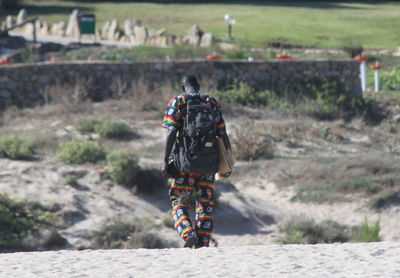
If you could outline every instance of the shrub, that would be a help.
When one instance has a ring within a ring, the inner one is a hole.
[[[361,226],[360,241],[363,242],[377,242],[381,241],[381,237],[379,236],[380,228],[380,217],[377,219],[375,223],[371,226],[369,226],[367,217],[365,217],[365,219],[362,225]]]
[[[113,121],[109,120],[111,119],[103,118],[99,125],[95,126],[95,132],[104,137],[109,138],[121,139],[131,134],[132,132],[130,126],[123,122]]]
[[[349,241],[351,238],[351,229],[345,226],[341,225],[336,222],[328,220],[318,224],[313,221],[309,220],[293,220],[288,221],[279,227],[279,231],[285,234],[279,240],[280,243],[287,244],[297,244],[301,243],[310,244],[324,243],[345,242]]]
[[[380,89],[386,91],[399,91],[400,89],[400,70],[399,72],[400,67],[397,66],[387,70],[384,69],[380,71],[379,81],[380,85]],[[367,78],[368,86],[374,86],[374,71],[369,71],[367,75]]]
[[[13,135],[7,135],[0,138],[0,157],[4,157],[17,160],[31,159],[35,152],[36,147],[34,142],[30,139],[28,139]]]
[[[25,250],[25,248],[22,244],[22,240],[41,227],[50,225],[52,220],[52,214],[39,204],[30,204],[24,201],[15,200],[10,198],[4,194],[0,194],[0,251],[19,250]]]
[[[137,159],[134,154],[119,151],[110,153],[107,157],[107,172],[113,182],[125,185],[131,185],[135,179],[140,169],[137,163]]]
[[[102,160],[106,159],[106,150],[96,142],[93,142],[85,140],[73,140],[69,142],[62,145],[57,152],[57,157],[61,160],[68,163],[73,164],[81,164],[89,162],[91,163],[95,163]]]
[[[94,132],[96,131],[96,127],[101,124],[101,121],[97,119],[92,117],[87,117],[89,118],[84,118],[79,120],[78,130],[82,132]]]
[[[249,123],[251,124],[246,124],[244,128],[236,132],[232,138],[232,143],[233,153],[235,158],[241,160],[248,160],[246,161],[256,160],[262,158],[272,158],[274,151],[274,144],[272,138],[266,130],[259,126],[253,123]]]
[[[376,196],[372,198],[369,202],[369,206],[374,209],[376,210],[380,210],[381,209],[388,204],[393,203],[400,203],[400,193],[396,191],[392,191],[391,190],[384,192],[380,193]]]
[[[243,82],[231,81],[224,91],[215,91],[214,94],[222,103],[229,104],[237,104],[246,106],[257,107],[265,106],[285,112],[296,114],[302,113],[311,116],[320,120],[332,120],[338,118],[343,118],[348,119],[358,114],[379,114],[380,108],[372,101],[353,97],[345,93],[347,90],[343,81],[340,77],[334,76],[328,78],[319,74],[313,75],[307,71],[301,74],[295,74],[288,80],[284,82],[271,80],[267,85],[255,87]]]
[[[103,118],[100,120],[90,117],[89,118],[81,119],[79,122],[78,130],[82,132],[93,132],[97,133],[103,137],[121,139],[132,134],[132,130],[127,124],[123,122],[113,121],[108,118]]]
[[[167,242],[159,237],[158,235],[148,232],[149,228],[142,219],[135,219],[134,224],[121,222],[117,222],[109,225],[100,231],[95,234],[95,247],[100,248],[112,249],[119,248],[133,249],[142,248],[155,249],[163,248],[176,247],[174,245]]]

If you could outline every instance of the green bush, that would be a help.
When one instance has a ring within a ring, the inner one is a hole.
[[[349,241],[351,238],[351,231],[348,227],[341,225],[336,222],[332,221],[323,221],[322,223],[318,224],[313,221],[309,220],[290,220],[285,223],[279,227],[279,231],[284,234],[279,240],[280,243],[287,244],[297,244],[301,243],[310,244],[324,243],[345,242]]]
[[[143,219],[136,219],[133,224],[129,223],[119,222],[108,225],[102,230],[96,233],[95,239],[97,248],[113,249],[117,248],[134,249],[142,248],[153,249],[157,249],[175,247],[175,245],[168,242],[162,239],[157,235],[149,232],[148,231],[150,227],[145,222]]]
[[[369,226],[367,217],[365,217],[365,219],[362,225],[361,226],[360,241],[363,242],[377,242],[381,241],[381,237],[379,236],[380,228],[380,217],[377,219],[375,223],[371,226]]]
[[[0,194],[0,251],[24,250],[25,248],[22,244],[22,240],[40,227],[50,225],[53,219],[52,214],[39,204],[29,204],[24,201],[15,200],[10,198],[4,194]]]
[[[84,118],[79,120],[78,130],[82,132],[92,132],[92,133],[96,132],[96,127],[100,125],[101,123],[102,122],[98,119],[91,117],[87,117],[89,118]]]
[[[94,163],[106,159],[106,150],[96,142],[93,142],[85,140],[76,140],[76,139],[62,145],[57,152],[57,157],[61,160],[68,163],[73,164]]]
[[[135,179],[140,169],[137,163],[137,158],[133,154],[125,152],[118,151],[110,153],[107,157],[107,172],[113,182],[125,185],[131,185]]]
[[[233,81],[223,90],[216,90],[213,95],[217,97],[223,104],[233,104],[254,107],[267,107],[289,113],[298,114],[305,114],[321,120],[332,120],[338,118],[350,118],[358,114],[362,114],[380,110],[375,102],[353,97],[345,93],[347,90],[343,80],[338,77],[325,77],[321,75],[312,75],[305,71],[303,74],[296,74],[288,80],[284,82],[279,82],[272,80],[263,86],[253,86],[243,82]]]
[[[392,68],[388,70],[384,69],[380,71],[379,80],[380,85],[380,89],[384,91],[399,91],[400,89],[400,67],[398,66]],[[374,74],[375,71],[371,70],[367,72],[367,82],[368,86],[374,86],[375,79]]]
[[[17,160],[31,159],[34,155],[36,147],[34,141],[30,139],[28,139],[13,135],[7,135],[0,138],[0,157],[4,157]]]
[[[100,120],[91,117],[89,118],[81,119],[79,122],[78,130],[82,132],[93,132],[97,133],[103,137],[110,138],[120,139],[130,135],[132,132],[131,128],[126,123],[117,121],[113,121],[108,118],[103,118]]]

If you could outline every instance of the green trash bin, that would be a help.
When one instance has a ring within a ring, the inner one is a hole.
[[[95,35],[95,15],[91,14],[84,14],[79,16],[79,26],[81,35]]]

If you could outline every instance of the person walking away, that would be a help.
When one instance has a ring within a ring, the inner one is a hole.
[[[175,229],[184,241],[184,247],[194,248],[208,247],[213,227],[214,201],[214,180],[215,174],[218,170],[218,155],[216,151],[216,135],[221,137],[227,149],[231,151],[231,147],[220,105],[217,100],[207,95],[199,95],[200,86],[196,76],[188,75],[183,78],[181,82],[183,93],[172,98],[168,104],[163,120],[162,126],[168,129],[166,140],[163,165],[161,170],[163,175],[171,177],[171,183],[169,194],[172,206],[172,217]],[[189,217],[190,200],[193,196],[196,201],[194,228]],[[177,169],[176,173],[171,176],[170,166],[171,162]],[[174,144],[176,148],[172,151]],[[227,172],[226,177],[231,174]]]

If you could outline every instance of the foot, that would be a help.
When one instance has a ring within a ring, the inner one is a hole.
[[[190,235],[189,235],[185,242],[184,247],[191,248],[192,248],[197,244],[198,240],[197,236],[194,234]]]

